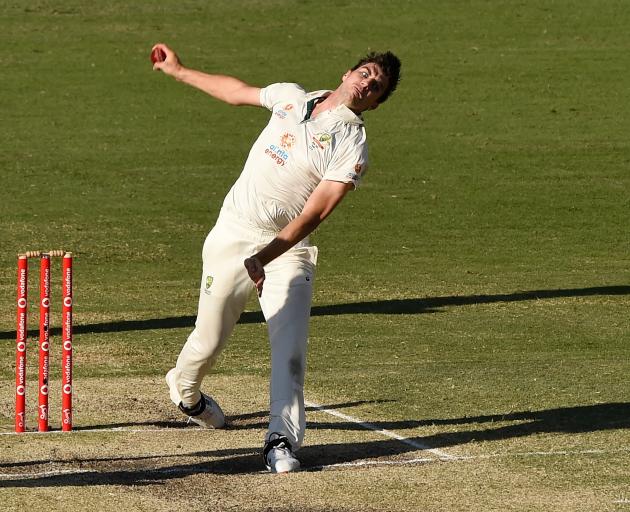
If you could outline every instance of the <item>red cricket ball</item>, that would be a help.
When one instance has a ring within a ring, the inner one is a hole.
[[[164,51],[160,48],[156,48],[152,50],[150,57],[153,64],[164,61],[166,59],[166,55]]]

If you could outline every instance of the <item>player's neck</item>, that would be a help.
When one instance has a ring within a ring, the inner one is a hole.
[[[320,113],[335,109],[341,105],[344,105],[356,115],[360,117],[362,112],[352,108],[352,99],[344,95],[343,92],[338,89],[329,94],[323,101],[317,104],[312,113],[311,118],[315,117]]]
[[[339,106],[344,103],[342,98],[338,91],[333,91],[325,97],[325,99],[317,104],[314,109],[310,118],[314,118],[322,112],[333,110]]]

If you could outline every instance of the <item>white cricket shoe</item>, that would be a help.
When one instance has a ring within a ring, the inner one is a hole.
[[[286,437],[274,432],[265,444],[263,452],[264,463],[267,469],[273,473],[286,473],[298,470],[300,467],[300,462],[293,454],[291,445]]]
[[[202,427],[210,429],[219,429],[225,426],[225,416],[219,405],[210,397],[201,392],[201,399],[198,404],[190,408],[186,407],[182,404],[180,395],[174,382],[174,374],[175,370],[173,367],[166,375],[166,381],[169,388],[170,398],[184,414],[188,416],[188,423],[192,422]]]

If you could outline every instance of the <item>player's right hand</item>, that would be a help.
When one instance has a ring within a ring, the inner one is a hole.
[[[247,271],[250,278],[253,282],[256,288],[259,298],[262,294],[263,285],[265,278],[265,273],[263,265],[257,257],[253,256],[244,260],[244,265]]]
[[[158,70],[164,72],[165,74],[173,76],[181,69],[182,65],[180,60],[176,53],[165,44],[161,43],[157,43],[152,47],[152,51],[158,48],[162,50],[166,54],[166,59],[162,61],[155,62],[153,66],[153,70],[156,71]]]

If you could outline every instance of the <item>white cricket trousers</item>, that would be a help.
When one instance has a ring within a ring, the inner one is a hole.
[[[256,229],[231,214],[222,211],[215,226],[208,235],[203,246],[203,270],[196,323],[176,362],[175,382],[184,406],[191,407],[199,402],[201,382],[216,361],[241,314],[254,287],[243,264],[244,260],[259,251],[275,237],[276,233]],[[309,319],[318,248],[301,242],[265,267],[266,277],[259,302],[267,324],[271,349],[270,419],[266,441],[274,431],[285,435],[295,451],[302,445],[305,428],[305,417],[303,392]]]

